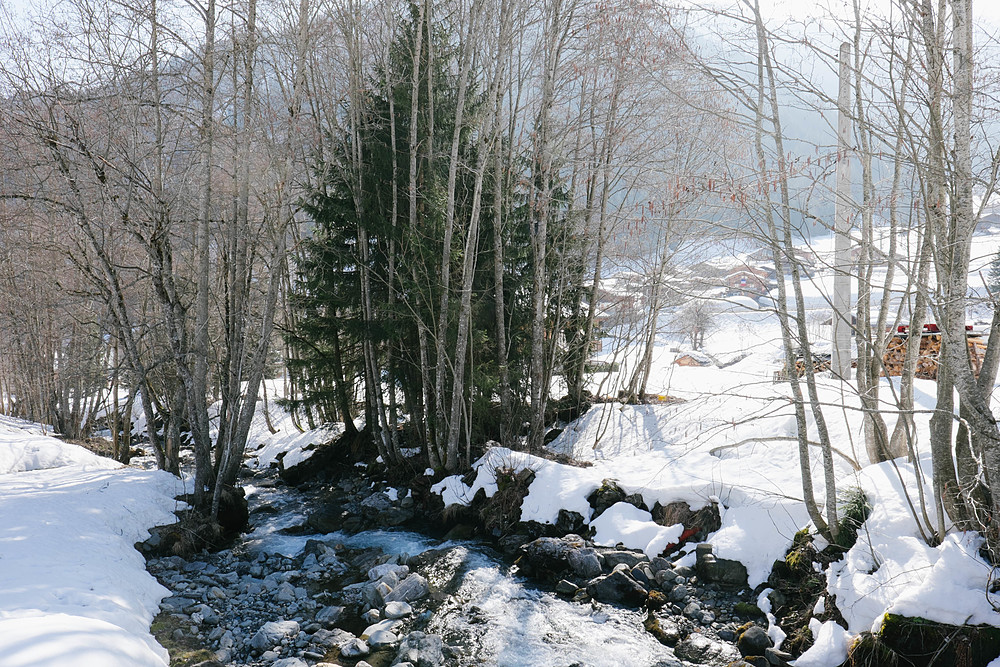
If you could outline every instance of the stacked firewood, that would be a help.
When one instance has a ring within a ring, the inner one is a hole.
[[[831,366],[831,361],[829,357],[820,357],[818,356],[813,358],[813,369],[815,373],[818,373],[830,370]],[[795,361],[796,372],[798,377],[804,377],[806,370],[805,359],[800,358]]]
[[[925,334],[920,337],[920,354],[917,361],[916,378],[936,380],[941,344],[941,334]],[[890,376],[898,376],[902,375],[908,340],[908,336],[904,334],[897,334],[889,341],[883,358],[884,368],[884,374]],[[969,336],[967,340],[970,358],[974,372],[977,377],[981,368],[987,342],[980,336]]]

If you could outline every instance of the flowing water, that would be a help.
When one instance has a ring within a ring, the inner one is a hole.
[[[267,514],[238,548],[258,553],[278,553],[291,558],[301,553],[309,539],[341,545],[351,549],[379,549],[386,553],[415,555],[434,550],[421,570],[431,587],[430,608],[416,619],[415,628],[442,635],[448,645],[460,647],[459,665],[622,667],[670,667],[684,664],[673,657],[672,651],[643,630],[641,612],[602,604],[570,602],[534,586],[488,546],[471,542],[443,542],[413,532],[386,530],[369,530],[354,534],[341,533],[289,535],[281,531],[304,524],[308,499],[294,488],[247,488],[252,512],[266,506]]]

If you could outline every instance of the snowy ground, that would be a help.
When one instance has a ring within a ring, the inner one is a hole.
[[[459,477],[449,477],[435,487],[448,503],[467,503],[480,487],[495,492],[494,469],[531,467],[537,474],[522,507],[522,519],[554,524],[560,509],[576,511],[589,521],[592,511],[586,498],[605,479],[616,479],[627,493],[641,493],[647,506],[685,500],[693,508],[720,502],[722,528],[708,538],[720,557],[740,560],[747,566],[751,587],[765,581],[774,560],[783,557],[796,531],[810,524],[804,505],[793,415],[786,383],[773,384],[773,372],[781,366],[777,317],[762,311],[726,314],[706,342],[706,351],[720,359],[746,353],[745,359],[727,368],[675,366],[670,344],[657,348],[649,393],[684,400],[673,404],[633,406],[610,403],[598,404],[564,431],[549,448],[594,463],[590,468],[572,467],[499,448],[491,450],[478,464],[478,478],[468,488]],[[828,572],[828,590],[850,625],[848,633],[832,622],[813,628],[817,645],[798,661],[798,667],[834,667],[844,660],[851,635],[874,628],[886,611],[951,623],[1000,623],[1000,599],[986,594],[991,569],[978,555],[979,537],[952,533],[938,548],[929,547],[922,541],[906,500],[918,501],[918,471],[925,488],[930,487],[930,460],[926,445],[928,415],[917,415],[921,472],[903,460],[872,466],[866,458],[858,401],[850,388],[826,375],[820,382],[820,395],[834,448],[838,490],[860,486],[875,506],[856,546]],[[614,521],[603,515],[593,523],[598,543],[620,543],[654,554],[675,539],[680,529],[655,525],[647,512],[616,505]],[[593,391],[613,396],[630,372],[637,351],[627,350],[615,356],[622,370],[593,378]],[[917,380],[918,410],[934,407],[934,382]],[[823,502],[824,484],[818,447],[810,460],[817,500]],[[808,416],[812,440],[818,440],[812,415]],[[884,380],[883,397],[892,396],[889,381]],[[693,553],[679,560],[693,563]]]
[[[37,427],[0,417],[0,663],[5,667],[164,667],[168,662],[167,652],[150,636],[149,627],[161,599],[169,593],[145,570],[145,561],[132,544],[148,537],[148,527],[172,522],[180,482],[168,473],[130,469],[42,434]]]

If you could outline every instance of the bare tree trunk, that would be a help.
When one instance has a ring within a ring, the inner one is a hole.
[[[786,249],[781,246],[779,231],[775,222],[769,196],[765,195],[764,213],[772,246],[772,256],[778,277],[779,305],[778,312],[782,333],[782,340],[785,356],[785,370],[792,391],[797,431],[800,466],[804,501],[810,517],[819,532],[830,536],[832,528],[823,517],[816,503],[810,462],[805,404],[795,366],[795,353],[791,317],[787,310],[788,297],[783,278]],[[763,124],[765,117],[774,122],[773,116],[765,116],[765,76],[768,72],[769,48],[759,8],[759,0],[753,0],[752,6],[748,0],[743,0],[753,12],[755,20],[758,46],[757,75],[757,106],[755,118],[755,133],[754,144],[760,171],[764,173],[766,158],[763,147]],[[811,369],[811,360],[808,355],[808,350],[802,350],[806,368]],[[774,129],[776,137],[780,131],[780,123]],[[796,294],[800,308],[802,295]],[[770,102],[773,106],[777,102],[772,98]],[[801,334],[802,322],[799,331],[801,346]],[[770,81],[773,87],[773,76]]]
[[[546,4],[543,35],[543,66],[540,105],[535,124],[536,145],[532,168],[533,188],[531,203],[531,234],[533,279],[532,290],[532,338],[530,372],[531,400],[531,421],[528,439],[529,450],[533,451],[540,447],[544,436],[546,406],[549,388],[546,384],[548,358],[545,342],[547,329],[546,316],[546,295],[548,291],[547,256],[549,218],[551,214],[552,192],[554,185],[551,114],[555,99],[555,86],[567,34],[576,5],[564,6],[563,0],[551,0]],[[557,331],[554,327],[550,332],[554,340]]]
[[[201,442],[210,442],[210,430],[208,414],[209,311],[210,275],[211,271],[210,258],[211,249],[210,224],[212,205],[213,150],[214,144],[215,65],[216,0],[208,0],[204,10],[205,38],[203,59],[200,139],[202,158],[201,170],[202,188],[198,225],[196,238],[197,280],[196,307],[193,348],[194,357],[193,390],[198,398],[194,403],[194,410],[190,417],[191,427]],[[202,461],[203,465],[209,465],[209,461]]]

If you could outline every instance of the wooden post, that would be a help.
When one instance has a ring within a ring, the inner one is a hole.
[[[832,364],[834,374],[845,380],[849,378],[851,370],[850,342],[852,335],[851,308],[850,211],[852,204],[850,194],[850,147],[851,121],[849,113],[850,103],[850,42],[841,43],[839,56],[838,139],[835,204],[835,244],[833,300],[833,345]]]

